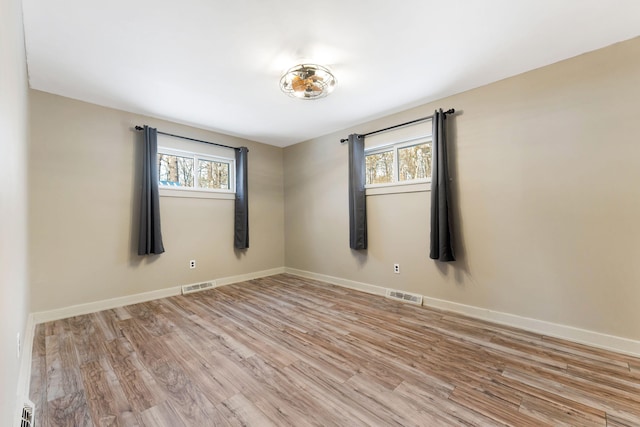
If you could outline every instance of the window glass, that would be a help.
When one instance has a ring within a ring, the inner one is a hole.
[[[370,154],[365,156],[366,184],[381,184],[393,182],[394,158],[394,152],[391,150]]]
[[[424,144],[415,145],[398,149],[398,161],[399,181],[406,181],[422,179],[427,179],[431,177],[431,144],[423,143]]]
[[[215,189],[229,189],[229,163],[226,163],[199,159],[198,164],[198,185],[200,188]]]
[[[159,180],[162,185],[189,187],[194,187],[194,160],[193,158],[161,153],[158,153],[158,158]]]

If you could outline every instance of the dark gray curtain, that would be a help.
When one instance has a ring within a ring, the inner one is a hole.
[[[163,245],[161,231],[159,201],[157,160],[157,129],[144,125],[143,169],[139,229],[138,255],[160,254],[165,251]]]
[[[247,161],[248,149],[245,147],[240,147],[236,152],[236,185],[235,208],[234,243],[235,249],[245,249],[249,248],[249,224],[248,201],[247,166]]]
[[[349,217],[350,239],[350,248],[358,250],[367,249],[367,225],[366,208],[365,185],[365,167],[364,144],[365,136],[351,133],[348,138],[349,160]]]
[[[447,158],[446,131],[446,117],[442,110],[434,112],[433,121],[432,170],[431,185],[431,223],[430,246],[430,258],[444,262],[455,261],[453,246],[453,237],[451,217],[451,200]]]

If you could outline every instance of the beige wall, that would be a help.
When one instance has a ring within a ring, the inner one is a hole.
[[[285,149],[281,149],[31,90],[31,140],[29,166],[31,311],[41,311],[284,266],[419,293],[430,297],[640,340],[639,279],[640,230],[635,222],[640,216],[639,155],[640,39],[636,39]],[[351,132],[364,132],[430,114],[436,107],[454,107],[460,112],[449,121],[458,262],[444,266],[428,259],[429,192],[368,196],[370,249],[362,254],[348,249],[347,151],[338,141]],[[232,250],[232,200],[162,198],[161,208],[166,254],[152,258],[135,255],[136,223],[133,206],[138,202],[139,135],[130,129],[143,122],[167,131],[250,148],[250,207],[251,249],[241,256]],[[391,265],[400,262],[402,273],[394,276]],[[188,270],[188,259],[198,260],[197,270]]]
[[[19,361],[17,357],[17,334],[21,333],[23,343],[28,310],[27,247],[26,215],[27,211],[26,156],[28,141],[28,94],[21,12],[21,2],[17,0],[0,0],[0,92],[0,359],[0,425],[5,426],[15,425],[16,391],[20,391],[18,385]]]
[[[286,148],[284,154],[285,178],[285,229],[286,265],[293,268],[413,292],[440,299],[638,340],[640,336],[640,226],[640,37],[587,54],[340,132]],[[430,114],[437,108],[455,108],[460,112],[449,121],[451,169],[453,180],[458,262],[444,265],[428,259],[429,192],[368,196],[369,250],[361,253],[348,249],[347,147],[338,142],[352,132],[362,133]],[[401,275],[392,274],[392,263],[401,263]]]
[[[32,287],[32,312],[44,311],[208,280],[250,273],[284,266],[283,181],[282,149],[77,101],[31,90],[31,143],[29,156],[30,234],[30,271]],[[165,253],[159,256],[141,257],[137,255],[137,218],[134,212],[139,202],[140,173],[136,164],[140,161],[142,134],[132,131],[133,126],[147,124],[163,131],[235,146],[249,146],[249,179],[250,247],[246,253],[236,253],[233,248],[233,200],[162,197],[160,202]],[[197,260],[197,268],[191,271],[187,265],[190,259]]]

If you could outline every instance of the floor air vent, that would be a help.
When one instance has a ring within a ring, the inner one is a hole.
[[[30,402],[24,404],[20,421],[20,427],[35,427],[34,414],[34,405]]]
[[[422,305],[422,295],[414,294],[410,293],[388,289],[386,291],[386,297],[397,300],[414,304],[418,305]]]
[[[182,293],[183,295],[200,291],[213,288],[215,285],[215,281],[211,281],[209,282],[205,282],[187,285],[183,285],[182,288]]]

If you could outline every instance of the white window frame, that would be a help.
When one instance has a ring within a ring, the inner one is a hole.
[[[179,197],[212,198],[233,199],[235,196],[235,175],[236,171],[235,164],[235,158],[225,157],[185,150],[176,149],[163,146],[159,146],[156,153],[191,158],[194,160],[194,187],[175,186],[165,185],[158,181],[160,196]],[[229,189],[220,189],[204,188],[198,187],[198,182],[197,169],[199,160],[211,161],[221,163],[225,163],[229,165]]]
[[[370,147],[365,149],[365,158],[369,155],[376,154],[388,151],[393,151],[394,159],[392,173],[392,182],[376,184],[365,184],[366,195],[372,195],[394,193],[399,193],[421,191],[429,191],[431,186],[431,177],[411,180],[400,181],[398,167],[399,161],[398,150],[404,148],[427,143],[433,144],[432,135],[424,135],[417,137],[384,144],[377,146]]]

